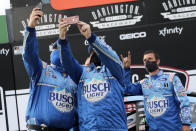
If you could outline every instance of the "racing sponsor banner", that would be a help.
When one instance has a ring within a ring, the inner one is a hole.
[[[127,121],[128,129],[133,129],[131,130],[135,129],[136,131],[136,126],[135,128],[136,124],[136,106],[135,102],[127,102],[129,103],[125,103],[125,107],[127,116]]]
[[[59,32],[58,31],[58,22],[60,18],[65,18],[71,16],[79,16],[80,20],[90,24],[92,28],[92,31],[97,31],[109,29],[127,27],[144,24],[144,2],[140,0],[136,1],[133,1],[113,4],[107,5],[94,6],[94,7],[79,8],[67,10],[63,10],[59,11],[54,9],[48,4],[43,5],[43,9],[44,15],[42,16],[40,21],[36,27],[37,33],[36,33],[38,38],[53,37],[51,36],[57,37]],[[16,8],[11,9],[12,14],[13,26],[14,37],[15,41],[19,41],[23,39],[23,33],[25,28],[28,23],[30,14],[35,5],[32,6]],[[72,25],[69,30],[68,34],[78,34],[79,32],[76,25]]]
[[[196,33],[193,29],[195,25],[195,21],[191,20],[179,22],[172,22],[165,24],[160,24],[148,26],[139,27],[131,28],[116,29],[104,31],[95,32],[100,39],[111,45],[114,50],[120,55],[122,53],[124,56],[127,55],[128,50],[130,50],[132,54],[132,65],[139,65],[135,72],[141,72],[142,76],[132,75],[133,79],[140,80],[144,78],[147,73],[142,65],[143,65],[143,55],[144,51],[151,49],[156,51],[160,54],[161,58],[161,65],[165,72],[177,72],[182,80],[183,85],[187,88],[189,83],[189,89],[193,89],[194,82],[195,77],[196,63],[193,62],[191,58],[195,49],[193,46],[195,40],[194,34]],[[84,64],[84,62],[88,56],[87,47],[89,43],[85,39],[82,35],[78,34],[77,35],[67,34],[72,50],[73,54],[78,61],[82,64]],[[57,37],[49,39],[39,39],[39,46],[40,54],[41,58],[49,63],[49,55],[50,55],[48,47],[52,42],[56,41]],[[15,55],[14,63],[15,65],[15,72],[21,74],[19,68],[25,72],[23,65],[22,60],[20,55]],[[17,43],[22,46],[22,41]],[[19,76],[15,79],[21,79]],[[18,59],[20,59],[21,62],[18,62]],[[18,87],[23,87],[22,85]]]
[[[176,21],[188,19],[190,20],[191,19],[196,18],[196,4],[195,0],[147,0],[149,1],[145,1],[147,14],[148,14],[148,19],[149,23],[164,23],[170,21]]]
[[[10,44],[0,44],[0,61],[1,59],[0,70],[1,73],[0,78],[0,86],[3,87],[4,91],[5,89],[8,90],[13,90],[14,88],[14,76],[12,59],[12,50]]]

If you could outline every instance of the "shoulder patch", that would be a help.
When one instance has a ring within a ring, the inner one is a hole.
[[[47,63],[43,61],[42,60],[42,65],[44,69],[47,67]]]
[[[172,82],[173,78],[175,74],[176,73],[170,73],[169,76],[169,82]]]
[[[147,78],[140,80],[139,83],[142,84],[146,79]]]

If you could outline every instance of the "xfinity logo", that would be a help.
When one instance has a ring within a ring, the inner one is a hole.
[[[7,56],[9,52],[9,49],[2,48],[1,50],[0,48],[0,55],[3,55]]]
[[[160,30],[159,31],[159,35],[164,36],[165,38],[166,35],[175,34],[181,35],[183,28],[184,27],[177,27],[177,26],[174,28],[168,28],[166,27]]]
[[[120,40],[134,39],[143,38],[145,38],[147,34],[145,33],[147,32],[136,32],[134,33],[122,34],[119,36]]]

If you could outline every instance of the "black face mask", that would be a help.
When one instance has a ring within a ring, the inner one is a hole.
[[[157,61],[147,61],[145,65],[145,67],[148,73],[149,72],[153,72],[158,69]]]
[[[91,57],[90,63],[94,63],[95,66],[101,66],[101,62],[97,56],[96,53],[93,53],[93,55]]]

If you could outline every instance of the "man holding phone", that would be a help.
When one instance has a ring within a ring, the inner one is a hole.
[[[68,76],[61,63],[60,64],[59,50],[55,48],[55,45],[53,45],[53,49],[51,53],[50,58],[51,63],[50,65],[40,60],[38,53],[38,41],[36,37],[36,31],[35,27],[40,19],[44,15],[40,8],[34,8],[30,16],[28,25],[25,30],[24,35],[23,48],[24,46],[24,52],[22,56],[25,68],[30,78],[30,95],[26,113],[27,128],[32,131],[33,130],[39,131],[43,130],[52,131],[68,131],[75,126],[75,118],[76,114],[75,103],[75,99],[76,85],[69,76]]]
[[[93,33],[91,33],[90,25],[84,22],[79,21],[77,24],[80,32],[87,39],[90,44],[89,50],[90,60],[90,66],[88,61],[85,67],[80,65],[73,56],[70,48],[68,40],[66,37],[67,29],[70,25],[65,21],[61,20],[59,26],[59,36],[58,45],[60,53],[60,57],[63,65],[69,75],[78,86],[77,93],[77,102],[79,121],[79,125],[80,131],[128,131],[127,120],[124,103],[124,99],[123,92],[125,88],[124,85],[124,71],[123,66],[116,52],[108,45],[102,41]]]

